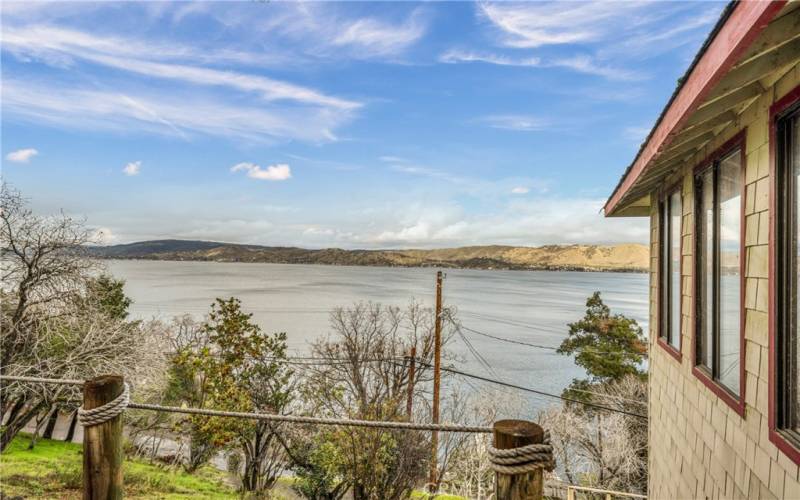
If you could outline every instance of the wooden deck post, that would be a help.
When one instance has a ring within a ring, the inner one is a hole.
[[[543,500],[543,472],[541,468],[537,470],[523,474],[510,475],[497,472],[495,484],[495,500]],[[502,420],[494,423],[494,446],[498,449],[507,449],[516,448],[532,444],[539,444],[543,442],[544,436],[544,430],[538,425],[532,422],[519,420]]]
[[[123,460],[122,439],[122,416],[118,415],[110,420],[101,424],[84,428],[83,457],[83,474],[84,500],[114,500],[123,498],[122,458]],[[124,388],[124,378],[118,375],[106,375],[87,380],[84,385],[84,409],[88,410],[96,408],[112,401],[122,393]]]

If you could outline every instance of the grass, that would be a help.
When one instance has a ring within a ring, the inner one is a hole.
[[[0,456],[0,491],[7,496],[22,496],[26,498],[45,498],[76,499],[82,497],[82,446],[78,444],[40,439],[33,450],[28,450],[29,436],[21,435],[16,438]],[[225,484],[226,474],[211,467],[205,467],[191,475],[182,471],[133,459],[125,459],[123,469],[126,498],[155,498],[162,499],[239,498],[234,488]]]
[[[82,445],[39,438],[34,450],[28,450],[29,436],[20,434],[0,456],[0,496],[48,499],[82,499]],[[123,466],[125,498],[154,499],[241,499],[234,488],[225,483],[226,473],[208,466],[202,468],[194,474],[187,474],[181,470],[134,459],[126,459]],[[279,491],[273,492],[272,498],[294,497],[294,495],[283,495],[291,490],[294,478],[278,478]],[[413,491],[410,497],[415,500],[431,499],[431,496],[421,491]],[[435,500],[465,500],[461,497],[443,494],[435,496]]]
[[[460,496],[447,494],[440,494],[433,496],[428,493],[423,491],[416,490],[411,493],[410,498],[414,500],[466,500],[465,498]]]

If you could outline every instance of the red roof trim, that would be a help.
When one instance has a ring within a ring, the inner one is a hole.
[[[787,1],[779,0],[768,2],[756,0],[744,0],[738,4],[714,38],[684,83],[676,96],[623,179],[607,202],[604,208],[606,215],[613,213],[622,198],[633,185],[645,168],[671,140],[673,135],[699,106],[704,98],[735,63],[742,54],[781,9]]]

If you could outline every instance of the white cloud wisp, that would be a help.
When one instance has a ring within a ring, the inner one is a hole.
[[[280,164],[270,165],[265,168],[253,163],[247,162],[243,162],[235,165],[229,169],[234,173],[242,171],[246,172],[247,177],[258,180],[277,181],[283,181],[291,178],[291,170],[289,164]]]
[[[6,160],[17,163],[28,163],[34,157],[38,155],[38,151],[34,148],[26,148],[11,152],[6,155]]]

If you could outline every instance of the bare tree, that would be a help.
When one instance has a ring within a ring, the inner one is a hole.
[[[493,491],[495,475],[489,465],[488,446],[491,442],[491,434],[453,434],[455,440],[450,445],[449,456],[445,455],[446,466],[442,474],[443,482],[441,491],[479,500],[489,498]],[[530,412],[529,405],[518,393],[502,390],[473,387],[471,391],[450,389],[454,395],[452,399],[458,400],[457,405],[449,401],[445,406],[448,419],[473,425],[489,425],[502,418],[516,418],[529,419]]]
[[[87,278],[95,267],[95,263],[85,257],[84,246],[91,241],[90,233],[83,224],[64,214],[53,217],[36,216],[27,206],[25,200],[17,190],[4,182],[0,191],[0,248],[2,252],[3,318],[1,344],[0,373],[4,373],[17,357],[24,356],[29,352],[28,337],[31,333],[35,319],[32,312],[40,312],[44,309],[59,310],[50,306],[62,304],[80,292]]]
[[[86,378],[102,373],[114,372],[124,374],[134,383],[152,376],[160,370],[163,349],[149,332],[152,324],[127,321],[109,314],[105,306],[92,298],[92,287],[100,267],[85,256],[84,245],[90,241],[89,232],[82,224],[63,214],[53,217],[36,216],[26,205],[19,192],[4,183],[0,195],[0,246],[2,250],[2,303],[0,307],[0,374],[62,378]],[[12,408],[0,438],[0,450],[4,449],[19,431],[32,417],[57,405],[72,409],[80,403],[80,387],[57,385],[8,383],[0,386],[0,415]]]
[[[414,390],[419,396],[432,379],[431,363],[434,349],[434,313],[414,302],[404,309],[372,303],[360,303],[346,309],[340,307],[331,313],[332,336],[312,343],[312,355],[328,360],[324,364],[307,369],[304,391],[309,411],[315,414],[374,420],[406,420],[406,400],[409,381],[409,366],[402,358],[415,346],[419,362],[414,382]],[[425,475],[430,443],[427,433],[355,428],[342,428],[319,436],[341,464],[338,474],[342,482],[349,484],[355,500],[374,498],[394,499],[403,497]],[[452,336],[452,329],[449,324],[445,326],[444,343]]]
[[[618,412],[600,411],[588,411],[574,405],[553,406],[539,415],[543,426],[550,430],[558,470],[564,473],[569,482],[617,490],[642,493],[646,491],[647,473],[647,433],[646,420]],[[646,412],[646,397],[647,385],[638,376],[628,376],[617,382],[596,387],[597,393],[591,396],[611,408],[639,413]]]

